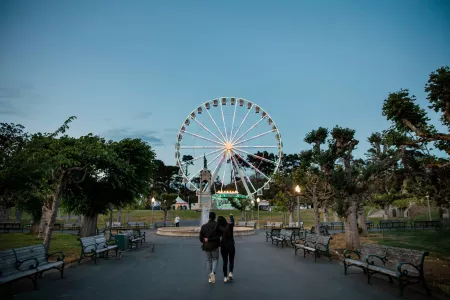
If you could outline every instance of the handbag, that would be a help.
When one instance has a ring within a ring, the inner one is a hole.
[[[201,247],[202,251],[211,251],[214,249],[210,249],[210,244],[207,242],[203,243],[202,243]],[[213,236],[217,228],[218,224],[217,222],[211,234],[207,237],[208,239],[212,237],[210,236]]]

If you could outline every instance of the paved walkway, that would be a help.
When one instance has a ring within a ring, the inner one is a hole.
[[[209,284],[204,256],[197,238],[174,238],[151,235],[144,247],[136,251],[124,253],[122,259],[98,260],[97,266],[90,262],[68,268],[65,273],[65,278],[61,280],[56,273],[49,273],[39,281],[40,290],[32,291],[31,281],[25,280],[14,283],[11,288],[16,294],[12,299],[26,300],[33,299],[39,300],[64,299],[76,300],[103,299],[161,299],[234,299],[278,299],[286,297],[304,299],[398,299],[398,284],[389,284],[387,280],[373,278],[372,286],[366,283],[366,278],[359,269],[353,270],[351,275],[343,276],[343,266],[336,262],[330,263],[326,260],[320,260],[315,263],[312,256],[305,259],[300,255],[296,257],[292,248],[281,248],[266,242],[262,232],[254,236],[237,238],[236,243],[237,250],[235,272],[235,282],[224,284],[220,261],[215,284]],[[405,292],[405,299],[432,299],[408,288]],[[156,252],[151,252],[151,245],[155,245]]]

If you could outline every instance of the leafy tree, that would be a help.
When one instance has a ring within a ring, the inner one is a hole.
[[[316,130],[313,130],[306,135],[304,141],[312,145],[312,149],[301,152],[299,156],[300,160],[299,166],[294,173],[296,180],[303,188],[304,192],[303,196],[309,198],[313,204],[315,225],[318,230],[320,227],[320,215],[319,208],[324,208],[324,215],[327,215],[327,208],[329,200],[332,198],[333,190],[331,183],[331,177],[335,162],[337,157],[335,148],[330,146],[326,149],[320,148],[326,143],[328,136],[328,129],[320,127]]]
[[[153,185],[152,189],[158,194],[169,193],[174,193],[179,191],[182,184],[181,178],[178,174],[179,168],[176,166],[168,166],[164,164],[161,160],[155,160],[155,170],[153,178]]]
[[[439,132],[434,125],[430,124],[430,119],[427,115],[426,111],[417,104],[415,95],[409,95],[409,90],[405,89],[389,94],[383,105],[382,111],[387,120],[392,121],[394,128],[401,133],[410,135],[410,139],[404,141],[400,144],[404,149],[409,148],[420,149],[426,153],[423,159],[415,161],[424,166],[423,176],[414,178],[423,185],[422,191],[426,191],[437,203],[440,209],[442,217],[442,206],[449,206],[450,191],[447,187],[449,186],[448,168],[450,168],[450,162],[448,158],[437,157],[429,153],[428,143],[433,143],[437,149],[444,151],[447,155],[450,154],[450,67],[444,66],[431,73],[425,87],[428,102],[430,103],[429,107],[437,113],[441,114],[440,119],[442,125],[446,128],[446,132]]]
[[[295,209],[297,205],[296,195],[294,195],[294,188],[295,184],[292,177],[280,172],[274,175],[274,188],[277,192],[274,198],[274,202],[277,207],[281,207],[287,211],[289,215],[289,222],[293,222],[294,218],[293,214]]]
[[[342,164],[337,166],[334,172],[333,180],[335,205],[334,208],[338,215],[344,218],[346,241],[346,245],[347,249],[360,249],[360,244],[359,233],[357,223],[357,217],[359,202],[363,193],[367,190],[366,177],[364,166],[361,160],[354,160],[353,155],[353,151],[359,142],[354,138],[355,130],[335,126],[331,132],[332,139],[329,143],[336,154],[341,160]]]
[[[147,144],[139,139],[125,139],[118,142],[111,141],[106,144],[103,139],[97,138],[98,147],[102,149],[105,155],[97,157],[96,168],[91,169],[83,182],[70,182],[69,187],[70,193],[68,193],[64,200],[64,207],[69,211],[84,215],[82,236],[89,236],[95,234],[98,214],[106,214],[113,206],[121,208],[136,204],[136,199],[143,195],[148,195],[148,191],[149,183],[154,171],[154,160],[155,154]]]

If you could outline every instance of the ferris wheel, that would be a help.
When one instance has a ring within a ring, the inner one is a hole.
[[[233,193],[238,192],[247,196],[262,195],[263,189],[268,189],[273,177],[280,165],[282,154],[282,145],[281,136],[277,127],[271,116],[257,104],[244,99],[229,97],[224,97],[205,102],[191,112],[183,122],[177,136],[175,151],[176,162],[179,167],[179,174],[184,178],[184,183],[197,192],[203,192],[210,188],[211,192],[220,193],[225,191]],[[208,183],[201,183],[199,175],[205,169],[209,170],[211,177],[210,187]]]

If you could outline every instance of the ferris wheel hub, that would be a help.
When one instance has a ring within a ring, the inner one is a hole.
[[[226,142],[225,145],[226,150],[232,150],[233,148],[233,144],[230,142]]]

